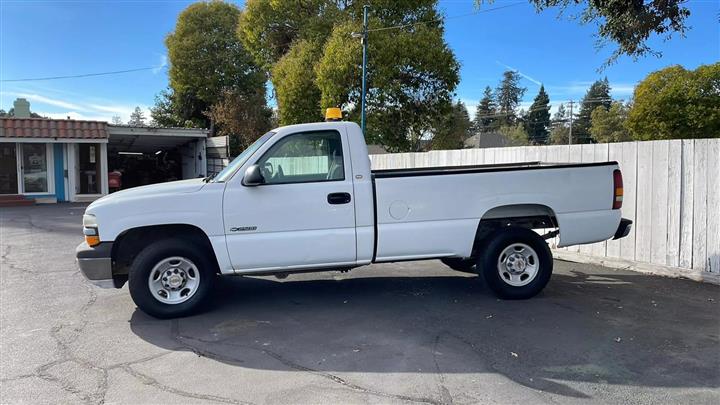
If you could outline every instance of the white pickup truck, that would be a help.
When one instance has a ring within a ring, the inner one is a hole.
[[[142,311],[159,318],[184,316],[199,309],[211,293],[217,275],[274,275],[282,279],[290,273],[330,270],[345,270],[373,263],[433,259],[439,259],[455,270],[477,272],[493,292],[507,300],[534,297],[549,281],[554,263],[546,239],[558,237],[557,246],[589,243],[627,236],[632,222],[621,218],[622,179],[616,162],[576,164],[527,163],[372,171],[363,135],[358,125],[348,122],[324,122],[281,127],[262,136],[213,178],[180,181],[128,189],[103,197],[87,207],[83,220],[84,242],[75,251],[80,268],[87,279],[99,286],[121,288],[128,280],[131,297]]]

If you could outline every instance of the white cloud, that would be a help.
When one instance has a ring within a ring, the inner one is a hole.
[[[159,73],[164,68],[168,65],[168,60],[167,55],[161,55],[160,58],[160,64],[154,68],[152,69],[152,73],[155,74]]]
[[[86,120],[97,120],[110,122],[113,116],[119,116],[123,122],[127,122],[136,106],[140,107],[145,114],[146,120],[150,120],[149,106],[138,103],[115,103],[111,101],[69,92],[64,92],[51,89],[44,90],[40,88],[13,88],[12,91],[2,91],[3,102],[10,102],[10,107],[12,102],[4,97],[14,98],[19,97],[28,99],[31,103],[31,111],[50,118],[65,119],[69,116],[73,119]],[[44,95],[49,93],[51,97]]]
[[[13,93],[18,97],[25,98],[31,101],[63,108],[76,110],[87,111],[86,109],[79,105],[67,101],[55,99],[36,94],[20,93]],[[13,94],[12,92],[7,94]]]
[[[480,100],[473,99],[461,98],[460,101],[464,103],[468,111],[469,116],[471,120],[475,120],[474,119],[479,101]]]
[[[75,120],[105,121],[109,122],[108,117],[82,113],[77,111],[55,112],[33,111],[44,117],[55,119],[67,119],[69,118]]]

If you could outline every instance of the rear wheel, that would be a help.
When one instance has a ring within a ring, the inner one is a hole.
[[[478,266],[482,269],[481,273],[488,287],[499,297],[509,299],[526,299],[535,296],[546,286],[550,279],[553,266],[552,255],[548,246],[543,238],[531,230],[523,228],[509,227],[497,231],[487,239],[489,242],[483,254],[479,257]]]
[[[209,253],[200,248],[183,240],[177,239],[168,239],[153,243],[140,252],[133,262],[130,269],[128,282],[131,295],[137,306],[144,312],[158,318],[169,318],[180,317],[192,314],[202,308],[213,286],[216,277],[214,262],[209,258]]]

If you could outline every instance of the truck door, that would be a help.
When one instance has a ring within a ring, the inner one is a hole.
[[[354,263],[356,259],[355,215],[352,176],[347,139],[334,129],[293,133],[278,140],[260,157],[254,162],[260,167],[264,178],[264,184],[253,186],[245,186],[239,181],[243,173],[239,173],[227,187],[224,196],[224,223],[228,251],[234,270],[240,270],[340,266]]]

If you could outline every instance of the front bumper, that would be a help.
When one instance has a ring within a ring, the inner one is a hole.
[[[613,240],[619,239],[627,236],[629,233],[631,229],[632,225],[632,221],[628,219],[624,218],[622,218],[619,225],[613,238]]]
[[[87,243],[83,242],[76,249],[76,258],[79,268],[86,279],[95,285],[102,288],[115,288],[115,284],[112,273],[112,262],[111,255],[113,242],[103,242],[94,247],[90,247]]]

